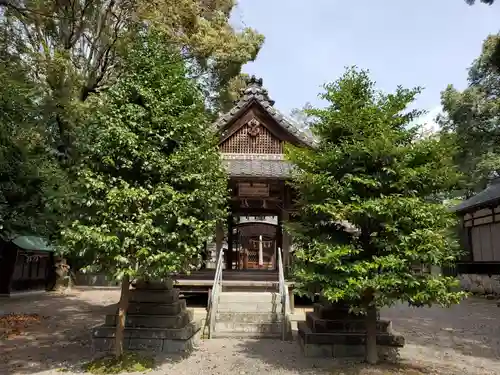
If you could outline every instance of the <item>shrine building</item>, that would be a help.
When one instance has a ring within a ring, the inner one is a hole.
[[[291,264],[292,237],[284,230],[284,223],[288,221],[293,213],[294,192],[286,182],[291,176],[292,165],[285,159],[284,150],[286,143],[301,147],[313,147],[314,138],[301,130],[299,125],[276,109],[267,91],[262,85],[262,79],[251,77],[239,100],[231,110],[220,117],[214,125],[219,135],[219,146],[224,166],[229,174],[230,200],[230,212],[225,223],[217,227],[214,243],[208,244],[205,262],[201,270],[195,272],[184,280],[179,280],[180,286],[198,279],[211,279],[219,251],[224,250],[224,278],[238,280],[266,279],[270,281],[277,277],[277,249],[282,249],[284,267]]]

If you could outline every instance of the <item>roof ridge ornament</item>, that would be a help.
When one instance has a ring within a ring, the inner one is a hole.
[[[267,89],[263,87],[263,78],[258,78],[254,75],[251,76],[245,78],[246,87],[241,89],[240,90],[240,99],[235,102],[236,105],[240,100],[246,101],[253,98],[261,102],[267,102],[268,106],[273,106],[276,102],[270,98],[269,94]]]
[[[263,87],[263,80],[262,78],[258,78],[254,75],[251,76],[247,78],[246,79],[247,86],[253,86],[261,88]]]

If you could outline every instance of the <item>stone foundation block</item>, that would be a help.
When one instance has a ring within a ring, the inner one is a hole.
[[[156,290],[142,289],[131,289],[129,302],[148,303],[156,303],[171,304],[179,300],[179,289],[160,289]]]
[[[124,333],[124,338],[158,339],[185,340],[189,339],[199,331],[202,326],[196,322],[192,322],[187,325],[179,329],[169,329],[147,328],[125,328]],[[114,326],[101,325],[93,329],[93,338],[103,338],[114,339],[116,330]]]
[[[363,321],[358,320],[350,321],[340,321],[342,324],[337,321],[332,321],[317,319],[314,313],[310,313],[306,321],[298,322],[298,335],[300,343],[306,356],[315,357],[335,357],[340,358],[345,357],[352,358],[365,356],[366,332]],[[404,346],[404,339],[402,336],[390,333],[388,322],[383,322],[383,324],[379,324],[380,331],[377,335],[377,343],[380,355]],[[353,324],[359,331],[350,331],[346,329],[348,324]],[[326,324],[318,326],[318,322]],[[330,326],[331,330],[325,329]],[[337,331],[332,328],[339,328]],[[383,332],[384,328],[388,331]]]
[[[357,332],[356,333],[346,332],[330,332],[322,333],[314,332],[307,326],[306,322],[298,322],[298,334],[303,338],[305,343],[318,344],[326,344],[357,345],[365,345],[366,339],[366,334]],[[377,344],[383,346],[404,347],[404,337],[396,334],[380,333],[377,336]]]
[[[128,341],[126,346],[127,350],[136,351],[145,351],[158,352],[162,352],[164,339],[155,339],[133,338],[128,338],[127,341]]]
[[[127,314],[125,322],[125,327],[144,328],[168,328],[177,329],[185,326],[193,320],[193,316],[194,314],[192,310],[185,310],[175,316],[163,315],[149,315]],[[117,315],[106,315],[105,324],[109,326],[115,326],[118,318]]]
[[[138,280],[133,283],[133,287],[137,290],[169,290],[173,289],[174,284],[173,280],[157,281],[150,281]]]
[[[186,310],[186,301],[179,299],[179,290],[171,287],[171,283],[162,283],[139,282],[135,284],[137,288],[130,291],[130,301],[125,320],[124,338],[123,343],[124,349],[129,350],[170,353],[189,353],[198,346],[202,326],[193,321],[193,310]],[[109,352],[113,350],[115,344],[116,326],[118,319],[117,306],[112,313],[105,316],[105,325],[94,328],[92,332],[92,350]]]
[[[363,345],[348,345],[338,344],[334,345],[324,344],[306,344],[303,339],[299,335],[299,342],[306,357],[327,358],[366,358],[366,347]],[[397,358],[398,354],[398,348],[394,348],[379,346],[377,349],[380,358]]]
[[[165,303],[142,303],[134,302],[130,303],[127,312],[128,314],[151,315],[177,315],[182,311],[186,309],[186,300],[181,299],[177,301],[169,304]]]
[[[124,349],[133,351],[137,350],[142,351],[148,351],[168,353],[174,353],[189,352],[197,348],[200,340],[201,328],[199,324],[193,323],[179,330],[163,329],[125,329],[124,334]],[[100,326],[94,329],[93,334],[92,346],[94,351],[101,352],[113,351],[114,347],[115,327]]]
[[[349,306],[340,304],[338,305],[323,305],[317,302],[314,306],[314,312],[318,318],[325,320],[364,320],[364,315],[356,314],[349,312]]]
[[[341,320],[332,320],[320,319],[315,312],[308,312],[306,315],[306,322],[313,332],[321,333],[334,332],[357,332],[362,333],[366,332],[366,324],[365,320],[356,319],[354,320],[347,319]],[[391,322],[387,321],[381,320],[377,322],[377,331],[381,333],[388,333],[391,329]]]

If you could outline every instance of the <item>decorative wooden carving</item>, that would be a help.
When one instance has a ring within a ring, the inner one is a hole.
[[[260,122],[256,119],[254,118],[248,122],[248,132],[249,136],[253,137],[257,137],[260,133]]]

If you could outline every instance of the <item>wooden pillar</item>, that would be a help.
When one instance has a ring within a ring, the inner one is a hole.
[[[226,257],[226,269],[231,270],[233,265],[233,217],[231,212],[230,214],[227,221],[228,236],[227,234],[228,247]]]
[[[283,224],[282,217],[282,213],[281,209],[278,213],[278,224],[276,230],[276,251],[279,251],[283,249]],[[276,262],[276,269],[278,269],[278,265]],[[277,256],[276,254],[276,258],[278,259]],[[283,257],[282,260],[284,261]]]
[[[283,228],[282,243],[283,255],[283,259],[284,267],[286,268],[290,266],[290,256],[291,238],[290,234],[286,231],[285,225],[288,221],[289,219],[289,215],[288,211],[284,210],[282,212]]]
[[[218,223],[216,227],[216,259],[215,261],[217,262],[220,253],[222,249],[222,245],[224,236],[223,226],[222,223]],[[215,267],[217,265],[216,263]]]

